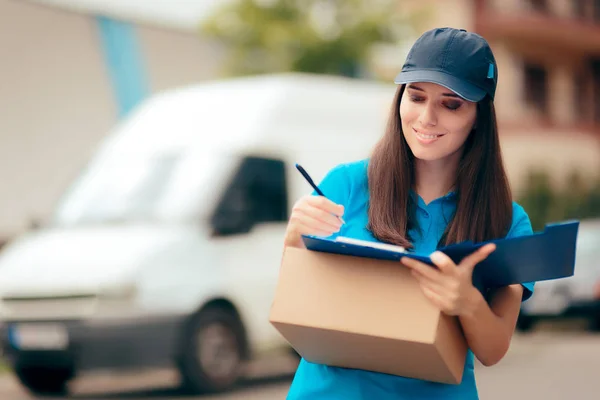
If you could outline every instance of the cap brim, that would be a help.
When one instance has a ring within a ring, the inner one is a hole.
[[[438,84],[447,88],[466,100],[474,102],[480,102],[485,96],[487,92],[478,87],[456,77],[440,71],[428,70],[418,70],[414,71],[408,71],[400,72],[396,77],[394,81],[397,84],[402,84],[422,82],[426,82]]]

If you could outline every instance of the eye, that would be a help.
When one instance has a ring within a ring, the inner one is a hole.
[[[425,100],[423,97],[412,94],[409,97],[412,102],[421,102]]]
[[[459,109],[461,107],[462,103],[459,101],[449,100],[451,101],[446,101],[443,103],[445,107],[449,109],[450,110],[455,111]]]

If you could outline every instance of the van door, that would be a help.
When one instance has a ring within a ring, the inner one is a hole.
[[[283,240],[288,217],[288,195],[285,163],[281,160],[259,157],[244,157],[212,215],[211,222],[213,241],[219,262],[214,268],[221,268],[226,274],[229,291],[237,299],[236,304],[245,317],[246,328],[251,342],[255,348],[265,348],[283,344],[283,340],[268,320],[271,305],[276,285],[283,247]]]

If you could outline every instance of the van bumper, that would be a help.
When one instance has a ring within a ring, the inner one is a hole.
[[[183,324],[187,319],[183,316],[168,316],[164,317],[150,317],[122,320],[56,321],[6,321],[0,328],[0,340],[3,358],[13,367],[69,368],[78,371],[101,369],[141,368],[146,367],[161,367],[173,364],[178,353]],[[45,325],[59,326],[68,336],[68,342],[60,348],[37,348],[31,345],[26,348],[20,347],[15,333],[18,326],[40,327]]]

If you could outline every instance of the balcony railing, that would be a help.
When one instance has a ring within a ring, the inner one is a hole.
[[[563,50],[569,53],[578,52],[590,55],[600,55],[600,0],[476,0],[476,18],[475,22],[476,30],[488,39],[499,39],[526,47],[548,46],[556,52]]]

